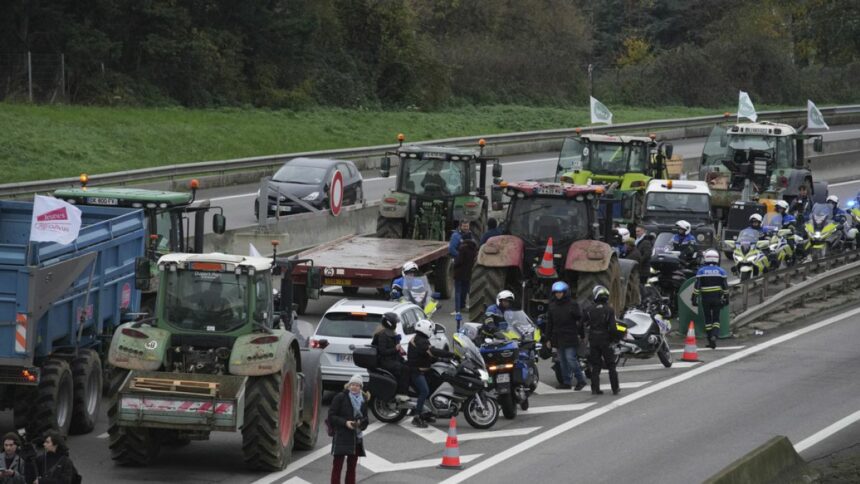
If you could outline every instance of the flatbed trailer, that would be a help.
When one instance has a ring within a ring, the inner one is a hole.
[[[446,295],[451,284],[450,258],[448,254],[448,242],[370,237],[353,235],[340,238],[300,253],[298,257],[302,259],[311,259],[314,267],[318,268],[321,273],[323,286],[341,286],[345,295],[353,295],[361,288],[375,288],[381,292],[388,288],[393,280],[400,276],[402,265],[409,261],[414,261],[433,283],[436,291]],[[297,304],[299,315],[304,313],[308,299],[306,287],[310,265],[304,264],[296,267],[293,273],[293,302]]]

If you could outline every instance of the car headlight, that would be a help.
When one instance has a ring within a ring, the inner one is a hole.
[[[320,193],[317,191],[315,191],[302,198],[302,200],[309,201],[313,201],[319,198]]]

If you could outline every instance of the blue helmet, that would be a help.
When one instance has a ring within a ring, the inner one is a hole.
[[[553,284],[551,288],[551,292],[560,292],[567,293],[569,289],[569,285],[566,283],[562,281],[558,281]]]
[[[792,225],[796,224],[797,220],[795,216],[789,215],[784,215],[782,221],[784,226],[788,225]]]

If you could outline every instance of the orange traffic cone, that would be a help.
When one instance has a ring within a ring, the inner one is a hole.
[[[442,457],[442,461],[438,468],[449,469],[463,469],[460,460],[458,441],[456,433],[456,418],[452,417],[450,421],[448,435],[446,440],[445,449]]]
[[[685,341],[685,345],[681,360],[689,362],[698,362],[695,330],[693,321],[691,321],[689,325],[688,332]]]
[[[557,275],[554,267],[553,258],[553,244],[552,237],[549,237],[547,245],[540,265],[537,269],[538,275],[544,277],[556,277]]]

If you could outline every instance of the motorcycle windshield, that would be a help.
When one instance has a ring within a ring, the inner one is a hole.
[[[650,314],[644,311],[638,310],[631,310],[625,313],[623,321],[628,328],[629,334],[638,335],[646,334],[650,328],[652,322]]]
[[[508,329],[512,328],[518,335],[522,339],[532,339],[536,329],[535,325],[523,310],[509,310],[504,313],[505,320],[508,324]]]
[[[672,252],[674,251],[674,246],[672,242],[674,234],[669,232],[664,232],[659,234],[656,238],[654,242],[653,255]]]
[[[754,229],[748,228],[740,232],[737,239],[737,243],[741,245],[747,244],[754,245],[759,240],[760,236],[760,232]]]
[[[811,214],[811,218],[816,226],[824,227],[832,216],[832,209],[828,204],[824,203],[816,203],[813,207]]]
[[[476,367],[476,368],[485,369],[484,361],[477,346],[464,334],[456,333],[453,337],[454,343],[453,347],[455,355],[462,359],[471,361]]]
[[[763,226],[767,229],[772,230],[781,228],[783,225],[783,218],[782,214],[776,213],[769,213],[765,218]]]
[[[403,295],[406,299],[422,308],[423,309],[428,301],[431,286],[426,276],[422,276],[418,277],[414,276],[410,277],[408,276],[404,278],[403,291]]]

